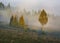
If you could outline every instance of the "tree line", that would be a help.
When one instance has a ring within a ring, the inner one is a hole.
[[[19,19],[19,22],[17,19],[16,14],[15,16],[11,16],[10,21],[10,25],[15,26],[25,26],[25,24],[24,17],[22,15]],[[48,21],[48,17],[46,11],[43,9],[40,14],[38,20],[40,22],[42,26],[42,30],[43,30],[45,23],[46,25]]]

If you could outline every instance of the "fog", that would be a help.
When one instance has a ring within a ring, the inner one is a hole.
[[[42,27],[38,19],[39,19],[39,15],[40,15],[37,10],[35,14],[35,11],[31,11],[33,10],[29,11],[24,9],[22,10],[15,9],[11,8],[13,9],[7,8],[9,9],[4,9],[0,10],[0,22],[3,22],[9,24],[11,16],[13,15],[17,15],[18,20],[22,15],[24,16],[25,24],[28,25],[29,25],[29,27],[37,30],[41,28]],[[45,26],[45,29],[43,30],[46,30],[53,31],[51,30],[56,31],[60,31],[60,19],[59,21],[60,17],[60,16],[56,16],[52,14],[47,14],[49,15],[48,18],[48,22]],[[40,11],[41,11],[41,10],[40,9]]]

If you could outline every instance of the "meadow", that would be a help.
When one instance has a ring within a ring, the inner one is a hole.
[[[43,33],[40,31],[39,32],[35,30],[31,30],[28,28],[25,32],[24,28],[11,27],[7,28],[9,27],[0,26],[0,43],[60,43],[60,38],[59,38],[52,36],[51,32],[49,35],[49,33],[45,34],[41,34]]]

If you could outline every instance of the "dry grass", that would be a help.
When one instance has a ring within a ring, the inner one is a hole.
[[[39,36],[38,35],[37,33],[33,32],[28,32],[22,31],[24,32],[19,32],[15,30],[8,30],[0,29],[0,43],[60,43],[60,40],[56,39],[55,39],[50,36],[47,37],[43,35]]]

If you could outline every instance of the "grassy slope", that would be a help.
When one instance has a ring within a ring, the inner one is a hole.
[[[17,28],[13,27],[15,28],[11,27],[8,27],[8,29],[5,25],[5,27],[0,27],[0,43],[60,43],[60,39],[57,39],[55,36],[54,38],[50,35],[45,35],[47,34],[43,35],[41,33],[38,35],[37,31],[32,30],[28,30],[26,31],[22,28]]]
[[[37,33],[33,32],[24,32],[26,31],[22,32],[19,32],[15,30],[0,30],[0,43],[60,43],[60,40],[56,39],[53,39],[51,36],[47,37],[45,35],[41,36],[43,35],[38,36]]]

